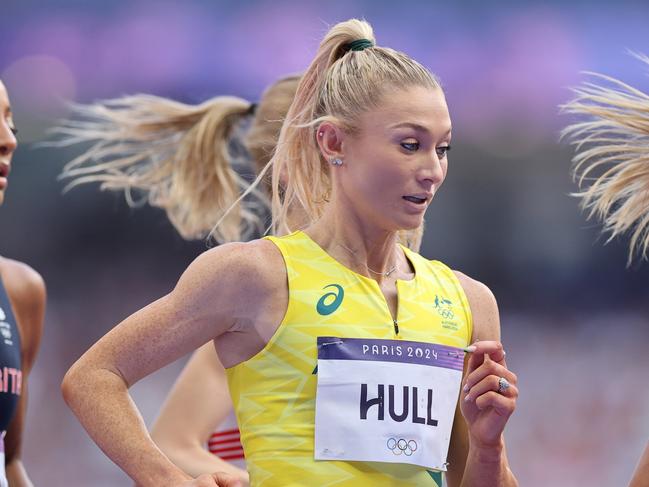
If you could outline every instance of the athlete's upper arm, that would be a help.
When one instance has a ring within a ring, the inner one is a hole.
[[[18,475],[22,479],[24,475],[22,467],[15,465],[15,460],[19,461],[27,402],[27,387],[29,375],[39,348],[43,330],[46,296],[45,284],[40,274],[26,264],[8,259],[2,259],[3,280],[14,312],[21,340],[21,379],[22,389],[18,404],[11,421],[8,426],[5,438],[5,459],[7,463],[7,475]]]
[[[270,292],[263,264],[267,246],[258,241],[246,244],[227,244],[205,252],[194,261],[183,274],[172,292],[135,313],[118,325],[95,344],[74,366],[108,369],[121,376],[128,386],[154,371],[216,337],[243,321],[254,321],[265,295]]]
[[[473,279],[458,271],[454,272],[461,284],[469,303],[473,319],[473,333],[472,342],[486,340],[500,341],[500,323],[498,307],[495,297],[491,291],[485,284]]]
[[[458,271],[454,271],[464,291],[470,306],[473,322],[473,331],[472,342],[483,340],[500,340],[500,323],[498,309],[495,297],[489,288],[484,284],[469,277]],[[460,409],[460,405],[458,400],[455,414],[452,433],[452,439],[449,449],[448,459],[449,463],[446,479],[448,487],[460,487],[467,459],[469,448],[468,428]],[[464,374],[466,374],[467,361],[465,359]]]

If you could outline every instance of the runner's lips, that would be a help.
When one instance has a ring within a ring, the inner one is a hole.
[[[10,166],[8,164],[0,162],[0,177],[6,178],[9,174],[10,170]]]
[[[409,195],[403,196],[403,199],[416,204],[424,204],[432,198],[432,194],[423,193],[421,194]]]

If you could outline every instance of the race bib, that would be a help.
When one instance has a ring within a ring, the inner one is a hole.
[[[454,347],[427,343],[397,340],[318,337],[318,352],[315,439],[315,459],[404,463],[445,471],[452,427],[463,372],[464,350]]]

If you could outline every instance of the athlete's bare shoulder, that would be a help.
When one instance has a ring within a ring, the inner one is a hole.
[[[471,301],[480,301],[485,305],[489,306],[492,301],[495,303],[495,298],[488,286],[481,282],[468,276],[465,274],[457,270],[452,271],[459,281],[467,297]]]
[[[180,300],[187,300],[191,294],[192,301],[202,302],[211,307],[210,302],[226,305],[225,309],[237,310],[255,303],[262,304],[264,298],[272,299],[279,289],[286,286],[286,272],[282,256],[277,247],[270,241],[261,239],[245,243],[228,243],[209,250],[200,255],[188,268],[180,279],[173,294]],[[254,296],[254,303],[250,302]]]
[[[27,308],[44,303],[45,299],[45,284],[40,274],[28,265],[22,262],[0,256],[0,275],[14,307],[22,309]]]
[[[16,319],[22,338],[23,358],[26,369],[30,368],[37,351],[42,334],[44,319],[46,296],[45,284],[41,275],[27,264],[0,256],[0,275],[16,315]]]
[[[282,256],[277,247],[270,241],[263,239],[259,239],[244,243],[239,242],[224,244],[203,253],[190,266],[196,274],[207,279],[211,282],[218,276],[218,281],[231,283],[235,281],[247,286],[262,287],[269,286],[285,281],[285,268]]]

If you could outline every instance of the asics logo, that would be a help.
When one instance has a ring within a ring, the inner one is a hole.
[[[398,456],[401,455],[410,456],[417,450],[418,446],[416,440],[407,440],[403,438],[396,439],[392,437],[387,440],[386,445],[388,449],[392,451],[394,455]]]
[[[342,303],[344,296],[344,289],[339,284],[331,284],[324,287],[323,289],[334,288],[336,291],[331,291],[323,295],[317,302],[316,309],[319,314],[325,316],[330,314],[336,311]]]

